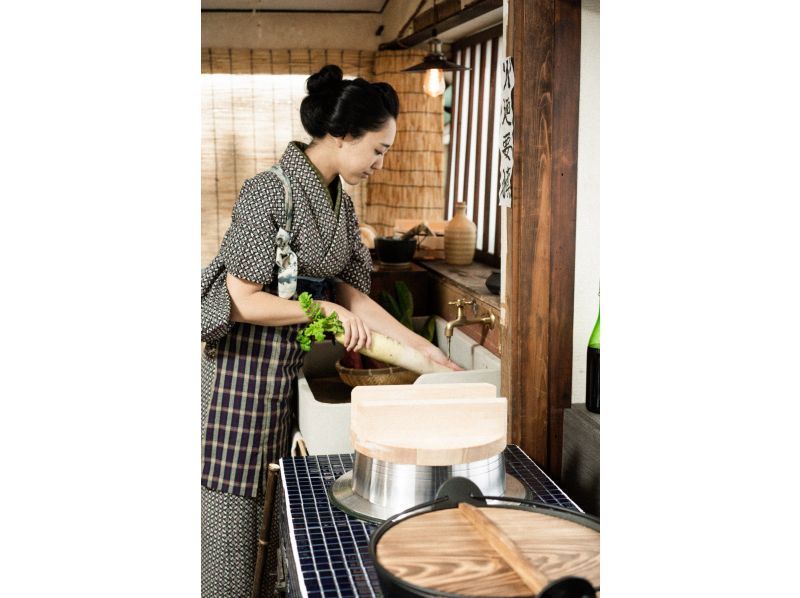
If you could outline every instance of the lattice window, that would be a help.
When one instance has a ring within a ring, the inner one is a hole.
[[[498,124],[496,116],[500,94],[497,90],[497,66],[505,57],[505,45],[501,27],[496,27],[453,44],[454,61],[472,69],[454,73],[448,176],[446,187],[446,219],[452,218],[455,201],[466,202],[466,214],[477,224],[476,259],[498,267],[500,260],[500,213],[497,204],[499,159]]]

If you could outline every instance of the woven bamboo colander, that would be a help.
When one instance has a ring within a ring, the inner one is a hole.
[[[346,384],[352,387],[366,385],[380,385],[411,384],[421,375],[411,371],[400,367],[394,366],[384,368],[366,369],[356,369],[343,366],[338,360],[335,365],[341,380]]]

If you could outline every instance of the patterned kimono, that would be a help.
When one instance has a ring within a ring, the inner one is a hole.
[[[304,358],[296,339],[300,324],[276,327],[227,322],[219,332],[219,339],[207,343],[202,360],[202,519],[203,597],[249,597],[252,585],[266,466],[288,454],[291,429],[291,398],[293,385]],[[339,279],[368,294],[371,266],[370,254],[361,242],[352,201],[342,189],[338,176],[334,183],[335,198],[304,153],[305,144],[291,142],[279,162],[292,188],[293,214],[289,244],[296,255],[299,275]],[[286,222],[283,185],[275,174],[267,170],[244,182],[216,261],[223,263],[226,271],[239,278],[261,284],[266,291],[276,293],[276,233]],[[213,281],[212,306],[227,314],[231,301],[222,275]],[[268,561],[266,571],[275,567]]]

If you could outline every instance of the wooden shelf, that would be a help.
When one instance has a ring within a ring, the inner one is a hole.
[[[486,279],[494,272],[499,272],[499,268],[495,268],[476,262],[466,266],[455,266],[448,264],[443,260],[433,260],[417,262],[421,267],[425,268],[441,278],[445,279],[475,298],[484,303],[499,310],[500,306],[500,296],[491,293],[486,286]]]

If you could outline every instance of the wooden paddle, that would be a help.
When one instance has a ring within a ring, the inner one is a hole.
[[[460,513],[518,575],[525,584],[534,594],[538,594],[550,581],[544,574],[533,568],[518,545],[479,509],[462,501],[457,507]]]

